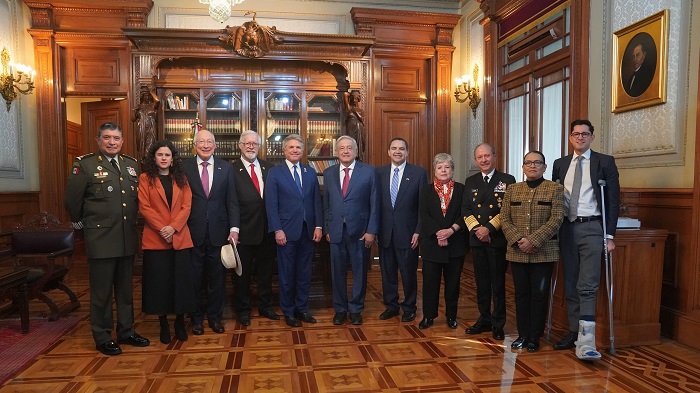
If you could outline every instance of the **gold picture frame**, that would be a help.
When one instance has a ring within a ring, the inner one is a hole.
[[[612,113],[618,113],[661,104],[665,103],[667,90],[668,32],[669,10],[665,9],[657,13],[613,33],[613,73],[612,96]]]

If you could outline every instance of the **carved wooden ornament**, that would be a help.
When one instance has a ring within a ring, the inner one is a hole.
[[[226,26],[227,35],[218,38],[232,46],[235,52],[242,56],[250,58],[258,58],[263,56],[268,52],[276,45],[282,43],[283,39],[277,35],[276,27],[270,27],[259,25],[255,18],[255,14],[253,11],[253,20],[245,23],[237,27]]]

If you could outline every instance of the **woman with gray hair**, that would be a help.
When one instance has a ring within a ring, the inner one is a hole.
[[[420,234],[420,248],[423,264],[423,318],[419,325],[419,329],[425,329],[433,325],[434,320],[437,316],[441,278],[445,281],[444,297],[445,297],[447,325],[452,329],[456,329],[458,325],[456,319],[458,301],[460,289],[459,284],[465,256],[468,250],[468,246],[465,235],[462,231],[465,225],[461,211],[464,189],[464,185],[453,180],[454,164],[452,157],[445,153],[438,153],[433,160],[434,179],[432,183],[421,191],[419,202],[419,211],[422,228]]]

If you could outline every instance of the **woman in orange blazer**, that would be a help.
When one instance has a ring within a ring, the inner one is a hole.
[[[160,325],[160,341],[167,345],[171,340],[170,330],[166,314],[177,314],[174,325],[176,338],[182,341],[187,340],[187,333],[185,329],[184,314],[195,311],[195,296],[191,273],[190,251],[193,245],[187,223],[190,214],[192,194],[182,167],[182,162],[177,151],[170,141],[158,141],[151,146],[144,160],[138,193],[139,209],[146,221],[142,237],[143,261],[143,272],[142,309],[145,314],[159,315]]]

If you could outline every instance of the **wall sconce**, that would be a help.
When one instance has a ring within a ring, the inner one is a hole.
[[[34,84],[33,79],[36,73],[31,67],[20,64],[14,64],[10,62],[10,57],[8,49],[4,48],[0,54],[0,59],[2,66],[2,72],[0,75],[0,93],[6,102],[7,111],[10,111],[11,104],[18,96],[18,92],[22,94],[31,94],[34,88]],[[17,77],[14,76],[14,69],[17,73]]]
[[[471,80],[466,75],[456,79],[456,85],[454,93],[455,98],[458,103],[468,102],[469,107],[472,109],[474,118],[476,118],[476,112],[482,98],[479,96],[478,77],[478,67],[475,63],[473,73],[474,87],[471,86]],[[459,97],[466,94],[464,98]]]

